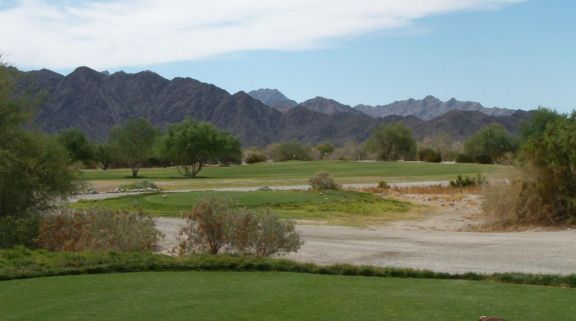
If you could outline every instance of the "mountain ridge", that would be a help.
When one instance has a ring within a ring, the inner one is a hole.
[[[35,122],[40,129],[50,133],[73,127],[81,129],[91,138],[101,140],[107,137],[111,128],[131,118],[143,117],[157,126],[164,127],[188,118],[211,123],[238,136],[244,146],[263,146],[277,141],[297,140],[312,144],[331,141],[335,144],[343,144],[351,140],[362,141],[368,137],[372,129],[382,123],[403,122],[413,129],[416,137],[420,138],[432,136],[439,132],[449,132],[459,139],[464,139],[472,132],[491,122],[500,123],[512,133],[517,131],[521,122],[529,117],[529,112],[507,116],[493,116],[467,111],[442,115],[426,121],[413,116],[403,116],[391,115],[380,118],[371,117],[346,105],[324,98],[316,98],[311,101],[323,110],[311,110],[311,103],[294,105],[286,113],[270,107],[248,93],[242,92],[231,94],[222,88],[193,79],[179,77],[169,80],[153,72],[147,71],[132,74],[123,72],[111,74],[96,71],[86,67],[80,67],[65,76],[46,70],[23,72],[18,71],[18,86],[22,93],[30,93],[42,97]]]

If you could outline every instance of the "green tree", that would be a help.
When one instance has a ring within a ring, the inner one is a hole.
[[[10,69],[0,66],[0,136],[5,138],[0,140],[0,247],[9,247],[18,244],[32,245],[37,232],[37,215],[42,211],[54,206],[56,199],[64,199],[77,189],[76,181],[77,173],[68,166],[68,154],[60,144],[54,139],[42,134],[24,131],[21,127],[31,119],[32,109],[26,99],[15,99],[14,81],[16,77]]]
[[[223,163],[227,164],[231,163],[238,164],[242,162],[242,147],[240,141],[234,136],[226,132],[219,132],[219,139],[221,146],[221,152],[214,161]]]
[[[311,155],[311,151],[310,147],[304,144],[297,141],[292,141],[288,142],[285,142],[272,145],[270,147],[271,152],[270,153],[274,161],[281,161],[296,160],[307,161],[312,159]]]
[[[506,130],[500,124],[491,124],[481,129],[469,138],[464,144],[464,153],[471,159],[479,163],[491,163],[496,161],[507,153],[514,152],[514,147],[513,140]]]
[[[67,129],[60,132],[57,137],[58,140],[68,152],[70,161],[68,162],[71,164],[79,161],[87,165],[90,161],[94,160],[95,148],[93,144],[88,140],[84,133],[80,129],[74,128],[70,128],[72,129]]]
[[[108,143],[101,143],[96,145],[95,149],[94,158],[100,165],[101,169],[106,170],[116,161],[117,157],[117,152],[113,145]]]
[[[316,147],[320,153],[320,160],[324,159],[325,156],[333,153],[335,149],[333,145],[327,142],[321,144]]]
[[[143,162],[144,162],[153,156],[153,147],[158,135],[158,130],[152,126],[150,122],[144,119],[140,118],[130,120],[118,127],[112,129],[110,137],[110,143],[117,152],[119,159],[125,162],[130,166],[133,177],[137,177],[140,168]]]
[[[412,130],[402,123],[397,123],[393,124],[383,124],[373,130],[372,134],[366,143],[366,147],[368,151],[373,152],[377,154],[378,159],[388,161],[394,161],[402,159],[407,160],[415,158],[417,148],[416,141],[413,135]]]
[[[241,150],[240,142],[233,136],[226,132],[220,131],[208,123],[197,122],[190,120],[185,120],[184,122],[170,126],[166,135],[160,140],[159,147],[159,152],[163,157],[176,165],[180,174],[186,177],[196,177],[206,163],[210,161],[215,161],[228,162],[232,161],[236,162],[241,160]]]
[[[539,198],[540,205],[527,207],[524,211],[537,211],[541,213],[536,217],[543,218],[549,223],[571,219],[576,220],[576,112],[570,116],[555,114],[553,118],[551,112],[546,110],[541,110],[537,114],[532,123],[533,128],[538,128],[528,136],[526,142],[522,145],[519,156],[524,175],[529,181],[532,189],[524,188],[525,197]],[[529,200],[525,199],[525,204],[530,204]],[[542,119],[547,119],[543,125]]]

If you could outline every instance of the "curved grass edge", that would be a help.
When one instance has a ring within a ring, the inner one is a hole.
[[[365,266],[359,266],[344,264],[321,266],[309,263],[301,263],[284,259],[240,256],[218,256],[200,255],[184,257],[175,257],[152,253],[116,252],[95,253],[91,252],[78,253],[62,252],[50,252],[42,250],[32,250],[21,247],[0,251],[0,281],[56,276],[155,271],[225,271],[248,272],[254,271],[267,272],[286,272],[346,276],[386,277],[403,278],[484,281],[499,283],[572,288],[576,288],[576,274],[565,275],[511,273],[502,273],[488,274],[474,273],[454,274],[404,268],[400,268]]]

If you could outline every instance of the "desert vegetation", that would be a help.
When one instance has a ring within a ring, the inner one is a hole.
[[[574,165],[576,161],[576,143],[574,134],[576,130],[576,115],[559,114],[542,108],[537,113],[532,122],[525,126],[516,166],[511,170],[501,183],[486,189],[485,211],[491,217],[493,224],[500,226],[551,225],[560,225],[573,224],[576,217],[575,203],[576,195],[576,173]]]
[[[261,212],[239,207],[231,199],[223,198],[210,197],[200,200],[189,214],[185,214],[186,224],[179,234],[179,243],[177,250],[179,254],[202,253],[214,254],[231,253],[247,255],[268,256],[274,254],[296,252],[301,244],[299,236],[295,230],[293,222],[282,220],[275,214],[269,211]]]

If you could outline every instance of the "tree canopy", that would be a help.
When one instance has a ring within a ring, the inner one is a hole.
[[[83,131],[79,129],[75,128],[70,128],[72,129],[67,129],[60,132],[57,137],[58,140],[68,152],[70,159],[70,163],[74,163],[79,161],[87,164],[94,159],[95,153],[95,148],[91,142],[87,138]]]
[[[0,65],[0,133],[5,139],[0,140],[0,217],[9,216],[25,216],[52,207],[55,198],[64,198],[71,194],[76,188],[75,180],[77,176],[75,171],[68,166],[68,152],[54,139],[42,134],[23,130],[22,125],[30,119],[32,109],[25,100],[14,99],[14,76],[10,70]]]
[[[137,119],[132,119],[119,126],[112,129],[110,136],[110,143],[117,152],[118,157],[129,165],[131,169],[133,177],[137,177],[140,168],[143,162],[144,162],[153,156],[153,147],[158,135],[158,130],[147,120],[141,118]]]
[[[388,161],[405,160],[414,159],[416,155],[417,145],[411,129],[402,123],[396,123],[394,124],[382,124],[373,131],[371,136],[366,143],[366,147],[368,151],[373,152],[377,154],[378,159]]]
[[[185,120],[184,122],[170,126],[166,135],[163,136],[159,144],[159,152],[161,157],[168,160],[177,166],[179,173],[186,177],[196,177],[206,163],[210,161],[219,162],[239,162],[242,156],[241,145],[237,138],[226,132],[219,130],[207,123]]]
[[[492,124],[482,128],[467,140],[464,145],[464,153],[472,160],[479,163],[491,163],[496,161],[502,157],[507,153],[514,151],[514,144],[512,139],[504,127],[498,124]]]

